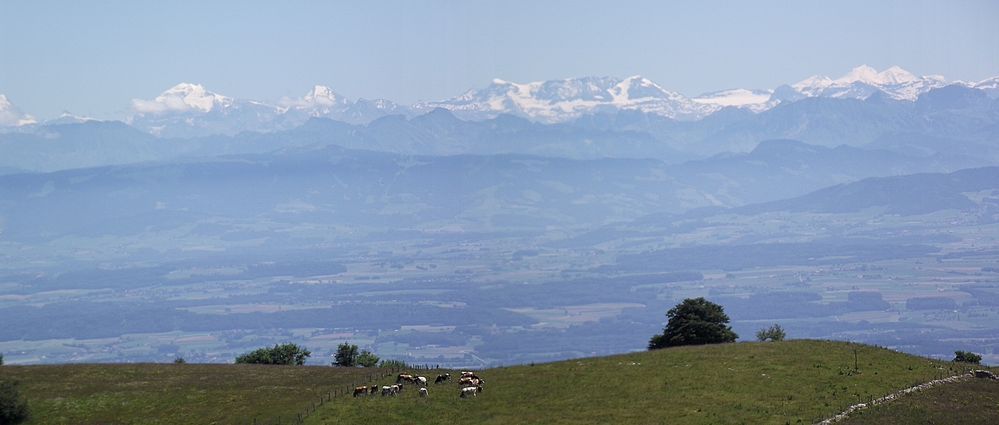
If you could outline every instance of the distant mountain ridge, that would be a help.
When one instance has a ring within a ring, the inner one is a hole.
[[[977,211],[988,221],[999,221],[999,167],[983,167],[955,171],[951,173],[925,173],[884,177],[874,177],[824,188],[803,196],[737,208],[737,212],[745,214],[756,214],[766,212],[795,212],[846,213],[857,212],[867,209],[882,209],[886,214],[909,215],[925,214],[947,209]]]
[[[543,123],[565,123],[587,115],[631,111],[654,115],[680,121],[697,121],[726,109],[736,108],[754,112],[768,111],[779,105],[808,98],[867,99],[877,95],[900,101],[914,101],[928,91],[952,84],[983,91],[993,98],[999,97],[999,76],[975,83],[947,80],[940,75],[917,76],[897,66],[881,71],[862,64],[838,78],[816,75],[792,84],[770,89],[735,88],[710,92],[695,96],[687,96],[638,75],[622,79],[610,77],[587,77],[520,83],[496,79],[484,88],[469,90],[458,96],[436,101],[423,101],[407,106],[384,99],[347,99],[326,85],[316,85],[300,98],[285,98],[272,102],[234,98],[210,91],[200,84],[180,83],[164,91],[152,99],[132,99],[131,114],[125,121],[142,130],[161,137],[193,137],[217,134],[236,134],[242,131],[266,132],[284,130],[300,125],[310,118],[325,118],[356,124],[364,124],[388,115],[416,116],[440,108],[449,110],[464,120],[482,120],[504,115],[513,115]],[[20,111],[0,94],[0,127],[18,127],[36,124],[38,120]]]
[[[655,159],[673,164],[725,154],[734,155],[752,152],[762,141],[786,139],[827,148],[845,145],[863,150],[834,150],[847,156],[855,155],[855,163],[868,164],[868,151],[888,151],[904,157],[921,157],[936,167],[905,167],[905,172],[938,171],[999,164],[999,100],[980,89],[959,85],[951,85],[928,91],[913,101],[897,100],[880,93],[863,100],[833,97],[814,97],[781,104],[769,110],[756,113],[742,108],[726,108],[697,121],[681,121],[635,110],[622,110],[584,116],[564,123],[541,123],[508,113],[482,120],[468,120],[443,107],[413,116],[387,113],[394,104],[373,105],[372,109],[386,114],[365,124],[329,119],[325,115],[362,114],[367,101],[351,102],[322,87],[316,87],[301,101],[285,102],[283,115],[270,115],[269,122],[284,129],[273,131],[260,123],[261,111],[271,110],[262,105],[237,101],[191,86],[144,107],[152,111],[168,108],[196,112],[184,125],[159,133],[160,138],[141,130],[143,125],[162,130],[172,118],[156,115],[137,117],[130,125],[122,122],[103,122],[67,114],[52,123],[23,127],[0,133],[0,172],[43,171],[147,161],[163,161],[180,157],[273,152],[296,147],[330,145],[408,155],[476,155],[519,154],[580,159],[618,158]],[[235,134],[197,135],[206,130]],[[830,185],[843,180],[826,180]],[[243,125],[246,120],[258,126]],[[598,89],[589,95],[601,95]]]

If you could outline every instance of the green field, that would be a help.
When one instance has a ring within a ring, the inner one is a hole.
[[[466,423],[505,424],[627,424],[813,423],[842,411],[848,406],[920,383],[966,371],[970,366],[927,359],[870,346],[837,342],[800,340],[776,343],[743,343],[677,348],[604,357],[482,370],[485,390],[475,399],[459,400],[457,384],[430,385],[430,398],[420,399],[412,388],[398,397],[353,398],[342,394],[321,406],[305,420],[309,424],[396,423],[441,424]],[[129,364],[119,365],[0,366],[0,379],[18,379],[34,415],[31,424],[220,424],[275,423],[279,414],[285,424],[333,388],[343,391],[349,385],[370,383],[369,374],[380,372],[379,385],[392,382],[391,374],[374,370],[299,366]],[[999,382],[981,391],[981,382],[943,386],[864,413],[856,423],[884,423],[883,417],[927,417],[936,409],[944,416],[947,411],[972,405],[993,409],[999,408]],[[419,371],[432,380],[438,371]]]
[[[431,385],[429,399],[419,399],[413,390],[397,398],[351,399],[327,404],[305,422],[311,424],[395,423],[445,424],[460,423],[491,424],[655,424],[668,423],[701,424],[738,423],[810,424],[844,410],[847,406],[933,379],[963,372],[964,367],[869,346],[819,341],[794,341],[778,343],[745,343],[679,348],[623,355],[484,370],[480,375],[487,381],[483,393],[474,399],[460,400],[456,385]],[[854,370],[855,348],[859,370]]]
[[[989,380],[975,379],[945,386],[931,388],[922,392],[904,397],[891,403],[858,412],[841,423],[845,425],[890,425],[947,424],[982,425],[999,423],[999,382]]]
[[[283,424],[334,389],[342,391],[350,384],[364,381],[368,375],[382,372],[374,370],[300,366],[131,364],[91,364],[81,365],[0,366],[0,379],[19,381],[22,394],[28,400],[32,418],[29,424],[235,424],[270,422],[284,415]]]

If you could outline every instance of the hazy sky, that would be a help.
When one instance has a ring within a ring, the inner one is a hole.
[[[266,100],[301,96],[315,83],[327,84],[347,97],[387,98],[404,103],[454,96],[469,88],[485,86],[495,77],[519,82],[590,75],[626,76],[640,74],[686,95],[733,87],[768,88],[815,74],[837,76],[862,63],[881,69],[896,64],[917,74],[941,74],[954,79],[977,80],[999,74],[999,1],[874,1],[666,2],[654,1],[359,1],[347,3],[292,1],[0,1],[0,91],[25,111],[46,119],[66,110],[105,119],[124,116],[132,98],[151,98],[179,81],[195,82],[228,96]]]

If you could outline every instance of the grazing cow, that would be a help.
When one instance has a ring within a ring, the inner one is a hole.
[[[369,386],[369,394],[371,395],[375,395],[379,390],[379,388],[377,384],[372,384],[374,385]]]
[[[382,393],[381,391],[382,396],[388,396],[393,395],[394,386],[383,386],[382,389]]]
[[[443,383],[449,380],[450,380],[450,373],[446,373],[442,375],[438,375],[435,381],[435,384],[438,384]]]
[[[368,394],[368,387],[366,386],[355,387],[353,394],[353,397],[364,396]]]
[[[419,389],[419,396],[422,397],[427,397],[429,396],[428,389],[424,387]]]
[[[415,377],[415,381],[418,386],[421,387],[426,387],[427,385],[427,378],[422,376],[417,376],[419,377]]]
[[[482,393],[482,388],[478,386],[473,387],[466,387],[462,388],[460,394],[460,398],[476,397],[478,393]]]
[[[397,383],[401,383],[405,382],[414,383],[415,379],[413,375],[409,374],[399,374],[397,378],[396,384]]]
[[[474,373],[470,371],[462,371],[461,374],[461,378],[470,377],[474,375]]]
[[[460,379],[458,383],[460,387],[473,386],[479,386],[484,383],[484,380],[477,378],[466,377]]]

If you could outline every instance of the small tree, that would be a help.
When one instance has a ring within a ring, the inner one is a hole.
[[[17,382],[4,381],[0,381],[0,424],[19,424],[27,420],[30,416],[27,402],[21,396],[19,391]]]
[[[175,358],[173,362],[175,364],[185,364],[187,363],[185,359],[182,357],[179,356]]]
[[[3,355],[4,354],[0,353],[0,366],[4,365],[3,364]]]
[[[738,337],[728,325],[729,319],[722,307],[703,298],[686,299],[667,312],[668,321],[663,333],[652,337],[648,346],[649,350],[675,346],[694,345],[734,342]]]
[[[762,329],[756,333],[756,337],[758,341],[784,341],[786,334],[782,327],[778,324],[774,324],[768,328]]]
[[[377,366],[379,361],[379,357],[368,350],[363,350],[358,356],[356,360],[357,364],[363,367],[372,367]]]
[[[963,351],[955,351],[955,355],[954,362],[960,362],[976,364],[980,364],[982,357],[976,353]]]
[[[285,365],[303,365],[305,361],[311,354],[309,350],[291,343],[276,345],[272,348],[261,348],[251,352],[240,355],[236,359],[236,364],[262,364]]]
[[[352,367],[356,366],[358,358],[358,346],[344,342],[338,346],[337,351],[334,357],[333,365],[343,367]]]

